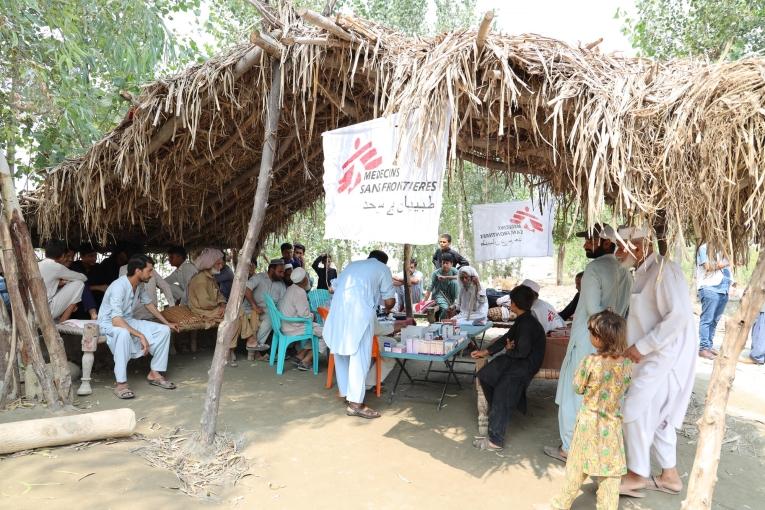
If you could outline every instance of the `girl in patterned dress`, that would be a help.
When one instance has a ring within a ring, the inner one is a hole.
[[[631,361],[622,355],[627,348],[626,339],[626,321],[615,312],[603,311],[590,317],[588,324],[591,342],[597,352],[583,359],[575,375],[574,384],[576,392],[583,395],[583,404],[579,411],[566,467],[566,478],[564,488],[551,502],[552,507],[559,510],[568,510],[578,494],[581,485],[587,477],[598,477],[600,481],[597,493],[597,510],[614,510],[618,508],[620,477],[627,473],[622,431],[622,417],[620,409],[624,395],[630,382],[632,366]]]

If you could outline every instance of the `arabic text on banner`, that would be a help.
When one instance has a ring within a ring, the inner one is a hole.
[[[428,147],[425,157],[417,158],[412,147],[406,141],[409,137],[404,137],[396,158],[396,149],[399,136],[396,116],[389,118],[381,118],[323,133],[325,209],[325,238],[414,244],[433,244],[437,238],[442,202],[443,177],[446,165],[447,145],[447,130]]]
[[[474,205],[473,210],[474,252],[476,261],[500,260],[516,257],[534,257],[553,256],[552,224],[553,212],[553,201],[549,201],[540,208],[539,203],[534,203],[530,200],[492,204]]]

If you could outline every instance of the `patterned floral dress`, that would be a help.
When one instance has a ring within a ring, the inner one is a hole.
[[[628,358],[614,358],[597,355],[590,355],[582,360],[574,378],[574,384],[576,392],[583,395],[583,403],[578,415],[568,459],[568,467],[593,476],[614,477],[623,475],[627,473],[622,428],[622,416],[620,410],[624,395],[631,381],[632,363]]]

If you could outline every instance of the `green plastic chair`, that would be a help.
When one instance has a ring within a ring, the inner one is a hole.
[[[308,318],[288,317],[284,316],[277,308],[271,296],[265,293],[265,302],[272,326],[273,334],[269,365],[273,366],[275,359],[277,359],[277,374],[282,376],[283,372],[287,349],[290,344],[296,342],[301,342],[303,346],[309,340],[313,350],[313,370],[314,374],[318,374],[319,343],[317,337],[313,333],[312,321]],[[281,329],[282,322],[304,323],[306,328],[304,334],[293,336],[288,336],[283,333]]]
[[[318,324],[323,326],[324,320],[317,312],[318,308],[327,303],[331,297],[329,291],[325,289],[315,289],[308,292],[308,298],[310,310],[314,315]]]

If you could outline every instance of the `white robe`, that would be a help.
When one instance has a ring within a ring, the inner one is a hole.
[[[531,313],[535,317],[545,330],[545,333],[549,333],[552,330],[564,327],[565,323],[551,304],[541,299],[536,299],[532,306]]]
[[[392,299],[395,295],[391,272],[388,267],[375,259],[367,259],[350,263],[335,281],[332,303],[323,331],[326,344],[335,355],[350,355],[355,354],[363,340],[371,345],[375,325],[377,306],[381,299]]]
[[[582,402],[582,396],[575,393],[573,383],[574,375],[582,359],[594,352],[587,325],[589,318],[594,314],[609,308],[624,317],[628,308],[632,281],[629,271],[620,264],[612,253],[595,259],[586,266],[582,279],[580,297],[575,313],[570,339],[562,365],[556,393],[556,402],[559,406],[559,430],[564,451],[568,451],[573,434],[577,414]]]
[[[689,288],[680,266],[653,253],[636,271],[628,319],[628,344],[636,346],[643,358],[633,369],[632,380],[626,396],[623,408],[628,467],[644,477],[651,473],[649,453],[652,445],[660,458],[674,459],[674,431],[682,426],[693,387],[698,345],[698,336],[689,295]],[[673,451],[662,452],[662,445]]]

